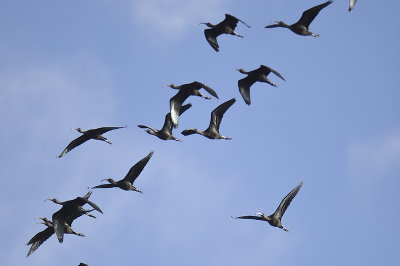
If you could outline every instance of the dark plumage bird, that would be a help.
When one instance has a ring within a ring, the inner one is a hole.
[[[213,110],[211,114],[211,118],[209,126],[205,131],[201,131],[197,129],[187,129],[183,131],[182,132],[183,135],[199,134],[211,139],[224,139],[229,140],[232,138],[223,136],[219,133],[219,129],[224,113],[235,103],[236,99],[234,98],[224,103],[223,103]]]
[[[280,204],[274,213],[268,216],[267,216],[263,213],[256,213],[256,215],[261,215],[259,216],[245,216],[233,217],[231,218],[240,219],[252,219],[257,220],[266,221],[272,226],[281,228],[285,231],[290,231],[282,225],[281,220],[283,215],[293,199],[296,195],[300,189],[303,183],[302,181],[298,186],[293,189],[281,202]]]
[[[180,110],[181,106],[188,97],[192,95],[201,97],[207,99],[212,99],[209,97],[204,95],[198,91],[202,88],[205,89],[208,93],[218,99],[218,96],[214,90],[205,84],[194,80],[194,82],[177,86],[174,84],[164,85],[180,91],[170,99],[170,112],[173,126],[175,129],[178,125]]]
[[[118,181],[114,181],[113,179],[103,179],[102,181],[106,180],[110,183],[108,184],[104,184],[93,187],[94,188],[107,188],[118,187],[124,190],[128,191],[133,190],[138,192],[143,193],[142,191],[133,186],[133,183],[140,174],[152,156],[154,152],[152,150],[149,154],[138,162],[132,167],[124,178]]]
[[[95,129],[92,129],[85,131],[80,128],[74,129],[83,134],[79,137],[70,142],[68,145],[62,152],[58,157],[60,158],[70,151],[71,150],[89,140],[90,139],[95,139],[107,142],[107,143],[112,144],[111,142],[110,142],[104,137],[101,135],[109,131],[126,127],[126,126],[122,127],[103,127]]]
[[[72,200],[61,202],[55,198],[51,199],[46,199],[52,201],[57,204],[62,205],[62,207],[59,211],[55,212],[52,216],[52,220],[55,232],[60,243],[64,242],[63,241],[63,237],[65,230],[65,226],[66,224],[70,226],[74,220],[83,215],[87,215],[96,218],[88,213],[93,210],[88,211],[82,208],[83,205],[88,204],[96,210],[102,213],[101,209],[97,205],[92,202],[88,200],[92,192],[90,191],[83,197],[78,197]]]
[[[358,0],[350,0],[349,4],[349,8],[348,10],[350,13],[353,9],[357,1]]]
[[[254,83],[258,81],[267,83],[275,87],[277,87],[277,85],[271,82],[267,77],[271,72],[273,73],[283,80],[285,80],[282,75],[275,70],[271,68],[264,65],[261,65],[258,69],[248,72],[242,69],[237,69],[240,73],[245,74],[248,76],[244,78],[239,80],[238,83],[239,90],[245,102],[249,105],[251,104],[250,93],[250,88]]]
[[[300,19],[295,23],[291,25],[288,25],[282,21],[276,21],[277,24],[276,24],[265,26],[265,28],[269,28],[282,27],[290,29],[290,30],[299,35],[307,36],[310,35],[314,37],[319,37],[319,34],[315,34],[309,31],[309,26],[311,23],[322,9],[331,4],[334,1],[328,1],[324,3],[316,6],[305,11],[303,13]]]
[[[149,134],[154,135],[163,140],[169,140],[182,141],[172,135],[172,128],[173,128],[171,116],[170,111],[165,117],[164,125],[163,126],[161,130],[159,130],[149,127],[145,125],[138,125],[139,128],[146,128],[145,132],[146,131]],[[179,116],[193,105],[189,104],[186,104],[180,108],[180,111]]]
[[[219,46],[217,41],[217,37],[222,34],[229,34],[238,36],[243,38],[243,36],[239,34],[234,31],[239,21],[243,23],[245,25],[250,28],[250,26],[243,21],[231,15],[227,14],[225,14],[225,18],[223,21],[216,25],[214,25],[208,22],[207,23],[203,22],[199,24],[204,24],[210,28],[211,29],[205,29],[204,32],[206,39],[213,49],[218,52],[219,50]]]
[[[84,263],[81,263],[77,266],[90,266]]]
[[[38,233],[30,239],[28,243],[25,245],[31,245],[30,249],[27,255],[27,257],[39,248],[39,246],[49,238],[55,233],[53,225],[53,222],[52,222],[46,218],[40,218],[43,222],[41,223],[47,226],[47,228],[46,229]],[[66,224],[65,223],[64,229],[64,233],[67,234],[73,234],[84,237],[84,235],[72,229],[70,225]]]

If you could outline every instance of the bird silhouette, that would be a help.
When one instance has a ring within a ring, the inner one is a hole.
[[[300,19],[295,23],[291,25],[287,24],[282,21],[274,21],[277,23],[263,27],[266,28],[270,28],[281,27],[290,29],[290,30],[299,35],[308,36],[310,35],[314,37],[319,37],[319,34],[315,34],[309,31],[309,26],[311,23],[322,9],[331,4],[334,1],[328,1],[324,3],[316,6],[305,11],[303,13]]]
[[[145,131],[149,134],[156,136],[161,139],[164,140],[169,140],[182,141],[172,135],[172,128],[173,128],[171,116],[170,111],[165,117],[164,125],[163,126],[161,130],[158,130],[148,126],[144,125],[138,125],[139,128],[147,129]],[[179,116],[193,105],[189,104],[186,104],[180,108],[180,111]]]
[[[230,100],[223,103],[213,110],[211,114],[211,118],[209,126],[205,131],[201,131],[197,129],[187,129],[183,131],[182,132],[183,135],[188,136],[186,135],[198,134],[202,135],[210,139],[224,139],[229,140],[232,138],[223,136],[219,133],[219,129],[224,113],[235,103],[236,99],[234,98]]]
[[[281,220],[283,215],[293,199],[296,195],[300,189],[303,183],[302,181],[298,186],[297,186],[283,199],[278,207],[274,213],[268,216],[267,216],[263,213],[256,213],[256,215],[261,215],[259,216],[245,216],[233,217],[231,218],[238,219],[250,219],[257,220],[266,221],[272,226],[280,228],[284,230],[285,231],[290,231],[282,225]]]
[[[259,68],[249,72],[242,69],[237,69],[240,73],[245,74],[248,76],[244,78],[239,80],[238,83],[239,91],[247,105],[251,105],[250,92],[250,88],[256,81],[267,83],[277,88],[276,84],[271,82],[267,77],[271,72],[273,73],[283,80],[285,80],[282,75],[275,70],[271,68],[264,65],[261,65]]]
[[[229,14],[225,14],[225,19],[221,22],[216,25],[214,25],[209,22],[205,22],[199,23],[205,25],[209,27],[209,29],[205,29],[204,32],[206,39],[213,49],[218,52],[219,50],[219,45],[217,39],[218,36],[222,34],[229,34],[237,36],[243,38],[243,36],[239,34],[234,31],[239,21],[243,23],[245,25],[250,28],[250,26],[243,21]]]
[[[94,188],[109,188],[118,187],[124,190],[128,191],[133,190],[138,192],[143,193],[142,191],[133,186],[133,183],[140,174],[152,156],[154,152],[152,150],[147,156],[142,159],[133,166],[130,169],[126,176],[122,179],[118,181],[116,181],[110,178],[108,179],[103,179],[102,181],[106,180],[110,183],[108,184],[104,184],[93,187]]]
[[[45,199],[52,201],[57,204],[62,205],[62,207],[59,211],[55,212],[52,216],[52,220],[55,232],[60,243],[64,242],[63,241],[63,237],[65,229],[65,224],[71,225],[74,220],[83,215],[87,215],[93,217],[93,216],[87,213],[93,210],[88,211],[82,208],[83,205],[88,204],[95,210],[101,213],[103,213],[99,207],[94,203],[88,200],[93,191],[89,191],[84,197],[78,197],[72,200],[62,202],[55,198],[49,199]]]
[[[104,141],[110,144],[113,144],[110,142],[104,137],[101,135],[109,131],[122,128],[125,128],[126,126],[122,127],[103,127],[95,129],[92,129],[85,131],[80,128],[76,128],[77,131],[84,134],[70,142],[68,145],[62,152],[58,157],[60,158],[62,157],[71,150],[89,140],[90,139],[94,139]]]
[[[40,222],[48,227],[42,231],[38,233],[30,239],[26,245],[31,245],[30,249],[27,255],[27,257],[39,248],[41,244],[42,244],[55,233],[53,225],[53,222],[52,222],[46,218],[39,218],[44,222]],[[67,234],[74,234],[79,236],[84,237],[84,235],[72,229],[70,225],[65,223],[64,228],[64,233]]]
[[[218,96],[216,92],[206,84],[196,81],[187,84],[183,84],[179,86],[173,84],[163,85],[179,90],[177,94],[170,99],[170,111],[173,128],[177,128],[179,120],[180,109],[182,105],[187,98],[192,95],[201,97],[207,99],[212,99],[209,97],[204,95],[199,91],[201,88],[205,89],[208,93],[218,99]]]
[[[348,10],[350,13],[353,9],[357,1],[358,0],[350,0],[349,4],[349,8]]]

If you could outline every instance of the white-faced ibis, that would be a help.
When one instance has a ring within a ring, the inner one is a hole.
[[[152,150],[147,156],[142,159],[133,166],[130,169],[126,176],[122,179],[118,181],[115,181],[111,178],[101,180],[103,181],[105,180],[109,182],[109,184],[104,184],[93,187],[94,188],[109,188],[118,187],[124,190],[128,191],[133,190],[138,192],[143,193],[142,191],[133,186],[133,183],[140,174],[152,156],[154,152]]]
[[[283,80],[285,80],[282,75],[275,70],[271,68],[264,65],[261,65],[259,68],[252,71],[248,72],[242,69],[237,69],[240,73],[245,74],[248,76],[244,78],[239,80],[238,83],[239,90],[245,102],[249,105],[251,104],[250,93],[250,88],[254,83],[258,81],[267,83],[277,88],[276,84],[271,82],[267,77],[271,72],[273,73]]]
[[[224,113],[235,103],[236,99],[234,98],[224,103],[223,103],[213,110],[211,114],[211,118],[209,126],[205,131],[201,131],[197,129],[187,129],[181,132],[184,136],[195,134],[199,134],[211,139],[224,139],[229,140],[232,138],[223,136],[219,133],[219,129]]]
[[[349,8],[348,10],[350,13],[353,9],[357,1],[358,0],[350,0],[349,4]]]
[[[217,41],[217,37],[222,34],[229,34],[237,36],[243,38],[243,36],[239,34],[234,31],[239,21],[243,23],[245,25],[250,28],[250,26],[243,21],[231,15],[227,14],[225,14],[225,18],[223,21],[216,25],[214,25],[208,22],[207,23],[203,22],[199,24],[201,24],[207,25],[210,29],[205,29],[204,32],[206,39],[213,49],[218,52],[219,50],[219,46]]]
[[[63,237],[65,229],[65,224],[71,225],[74,220],[83,215],[88,215],[94,217],[87,212],[91,212],[83,209],[82,206],[88,203],[93,209],[98,211],[102,213],[101,209],[97,205],[92,202],[88,200],[92,192],[90,191],[83,197],[78,197],[72,200],[61,202],[55,198],[51,199],[46,199],[52,201],[57,204],[62,205],[62,207],[59,211],[55,212],[52,216],[52,221],[54,226],[54,230],[60,243],[64,242],[63,241]]]
[[[180,91],[170,99],[170,112],[173,126],[175,129],[178,125],[180,110],[181,106],[188,97],[192,95],[201,97],[207,99],[211,99],[211,98],[200,93],[201,88],[205,89],[208,93],[218,99],[218,96],[214,90],[205,84],[196,81],[178,86],[174,84],[164,85]]]
[[[145,131],[149,134],[156,136],[161,139],[164,140],[169,140],[182,141],[172,135],[172,129],[173,127],[172,122],[171,115],[169,112],[165,117],[164,125],[163,126],[161,130],[159,130],[149,127],[145,125],[138,125],[139,128],[145,128],[147,129]],[[180,112],[179,116],[193,105],[189,104],[186,104],[180,108]]]
[[[84,134],[70,142],[68,145],[62,152],[58,157],[60,158],[70,151],[71,150],[89,140],[90,139],[94,139],[104,141],[110,144],[113,144],[110,142],[104,137],[101,135],[109,131],[126,127],[126,126],[123,127],[103,127],[95,129],[92,129],[85,131],[80,128],[76,128],[77,131]]]
[[[41,223],[47,226],[47,228],[46,229],[38,233],[30,239],[28,243],[25,245],[31,245],[30,249],[27,255],[27,257],[39,248],[41,244],[47,240],[49,238],[55,233],[53,226],[53,222],[52,222],[46,218],[40,218],[43,222]],[[66,224],[65,223],[64,229],[64,233],[67,234],[74,234],[78,236],[84,237],[84,235],[72,229],[70,225]]]
[[[303,183],[302,181],[297,187],[296,187],[283,199],[278,207],[274,213],[268,216],[267,216],[263,213],[256,213],[256,215],[261,215],[259,216],[245,216],[233,217],[231,218],[240,219],[252,219],[257,220],[266,221],[272,226],[276,227],[281,228],[285,231],[289,231],[287,228],[283,227],[282,223],[281,222],[282,217],[290,204],[292,200],[296,195],[300,189]]]
[[[278,24],[276,24],[265,26],[265,28],[270,28],[281,27],[290,29],[290,30],[299,35],[308,36],[310,35],[314,37],[319,37],[319,34],[315,34],[309,31],[309,26],[311,23],[322,9],[331,4],[334,1],[328,1],[324,3],[316,6],[305,11],[303,13],[300,19],[295,23],[291,25],[286,24],[282,21],[274,21]]]

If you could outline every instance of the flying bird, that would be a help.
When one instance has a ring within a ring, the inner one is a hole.
[[[350,0],[349,4],[349,8],[348,10],[350,13],[353,9],[357,1],[358,0]]]
[[[242,69],[237,69],[240,73],[245,74],[248,76],[244,78],[239,80],[238,83],[239,91],[247,105],[251,105],[250,92],[250,88],[256,81],[267,83],[277,88],[276,84],[271,82],[267,77],[271,72],[283,80],[285,80],[281,74],[275,70],[271,68],[264,65],[261,65],[259,68],[249,72]]]
[[[203,88],[211,95],[218,99],[219,99],[217,94],[212,88],[205,84],[197,81],[187,84],[183,84],[179,86],[173,84],[163,85],[179,90],[177,94],[170,99],[170,111],[173,128],[177,128],[179,120],[180,109],[182,105],[187,98],[192,95],[201,97],[207,99],[211,99],[211,98],[202,94],[199,90]]]
[[[30,249],[27,255],[27,257],[39,248],[41,244],[42,244],[55,233],[53,225],[53,222],[52,222],[46,218],[40,218],[43,222],[41,223],[47,226],[47,228],[42,231],[38,233],[30,239],[26,245],[31,245]],[[70,225],[66,224],[65,223],[64,229],[64,233],[67,234],[74,234],[78,236],[84,237],[84,235],[72,229]]]
[[[94,203],[88,200],[93,191],[89,191],[84,197],[78,197],[72,200],[62,202],[57,199],[53,198],[48,200],[52,201],[57,204],[62,205],[61,209],[53,214],[52,217],[53,226],[59,242],[62,243],[63,241],[63,237],[65,230],[65,224],[71,226],[72,222],[76,219],[83,215],[87,215],[96,218],[88,213],[93,210],[86,210],[82,208],[83,205],[88,204],[95,210],[101,213],[103,213],[99,207]]]
[[[163,126],[161,130],[159,130],[149,127],[145,125],[138,125],[139,128],[147,129],[145,131],[149,134],[156,136],[161,139],[164,140],[169,140],[182,141],[172,135],[172,128],[173,128],[171,116],[170,111],[165,117],[164,125]],[[179,116],[193,105],[189,104],[186,104],[180,108],[180,111]]]
[[[219,50],[219,46],[217,41],[217,37],[222,34],[228,34],[235,35],[242,38],[244,37],[234,31],[239,21],[243,23],[245,25],[250,28],[250,26],[243,21],[231,15],[227,14],[225,14],[225,18],[223,21],[216,25],[214,25],[208,22],[207,23],[203,22],[199,24],[201,24],[207,25],[210,29],[205,29],[204,32],[206,39],[213,49],[218,52]]]
[[[92,129],[85,131],[80,128],[76,128],[77,131],[84,134],[70,142],[68,145],[62,152],[58,157],[60,158],[70,151],[71,150],[89,140],[90,139],[94,139],[104,141],[110,144],[113,144],[110,142],[104,137],[101,135],[109,131],[122,128],[125,128],[126,126],[122,127],[103,127],[95,129]]]
[[[303,12],[303,13],[300,19],[295,23],[291,25],[288,25],[282,21],[274,21],[277,23],[263,27],[266,28],[270,28],[281,27],[290,29],[290,30],[299,35],[307,36],[310,35],[314,37],[319,37],[319,34],[315,34],[309,31],[309,26],[311,23],[322,9],[334,2],[330,0],[322,4],[318,5]]]
[[[131,168],[127,174],[124,178],[118,181],[115,181],[111,178],[101,180],[103,181],[105,180],[109,182],[109,184],[104,184],[93,187],[94,188],[109,188],[118,187],[124,190],[128,191],[133,190],[138,192],[143,193],[142,191],[133,186],[133,183],[140,174],[152,156],[154,152],[152,150],[147,156],[142,159],[133,166]]]
[[[201,131],[197,129],[187,129],[183,131],[182,132],[183,135],[188,136],[186,135],[198,134],[202,135],[210,139],[224,139],[229,140],[232,138],[223,136],[219,133],[219,129],[224,113],[235,103],[236,99],[234,98],[224,103],[223,103],[213,110],[211,114],[211,118],[209,126],[205,131]]]
[[[300,189],[303,183],[302,181],[297,187],[296,187],[283,199],[278,207],[274,213],[268,216],[267,216],[263,213],[256,213],[256,215],[261,215],[259,216],[245,216],[233,217],[231,218],[240,219],[252,219],[257,220],[266,221],[272,226],[276,227],[281,228],[285,231],[290,231],[282,225],[281,220],[283,215],[293,199],[296,195]]]

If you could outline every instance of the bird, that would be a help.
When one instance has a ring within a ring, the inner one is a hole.
[[[197,81],[191,82],[193,83],[183,84],[178,86],[174,84],[168,84],[163,87],[167,86],[179,90],[177,94],[170,99],[170,110],[173,128],[177,128],[179,120],[180,109],[182,105],[187,98],[192,95],[201,97],[207,99],[212,99],[209,97],[204,95],[199,91],[201,88],[205,89],[208,93],[218,99],[219,98],[216,92],[212,88],[205,84]]]
[[[77,266],[90,266],[84,263],[81,263]]]
[[[93,191],[89,191],[84,197],[78,197],[72,200],[62,202],[55,198],[49,199],[45,199],[52,201],[57,204],[62,205],[62,207],[58,212],[53,213],[52,218],[53,226],[59,242],[62,243],[63,241],[63,237],[65,229],[65,224],[71,225],[74,220],[83,215],[87,215],[92,217],[94,217],[88,213],[93,210],[86,210],[82,208],[83,205],[88,204],[95,210],[101,213],[103,213],[101,209],[94,203],[88,200]]]
[[[271,72],[273,73],[280,78],[285,81],[285,80],[281,74],[275,70],[271,68],[264,65],[261,65],[259,68],[249,72],[242,69],[235,69],[238,71],[243,74],[247,74],[247,77],[244,78],[239,80],[238,83],[239,90],[246,104],[249,105],[251,104],[250,93],[250,88],[254,83],[258,81],[267,83],[277,88],[276,84],[271,82],[267,77]]]
[[[263,213],[256,213],[256,215],[261,215],[259,216],[245,216],[233,217],[232,215],[232,218],[237,219],[252,219],[257,220],[266,221],[272,226],[280,228],[287,232],[290,231],[282,225],[281,220],[283,215],[293,199],[296,195],[300,189],[303,184],[303,182],[302,182],[297,186],[283,199],[274,213],[268,216],[267,216]]]
[[[147,156],[142,159],[133,166],[131,167],[129,171],[124,178],[118,181],[115,181],[111,178],[101,180],[103,181],[105,180],[109,182],[109,184],[104,184],[93,187],[94,188],[107,188],[118,187],[124,190],[128,191],[133,190],[137,192],[143,193],[142,191],[133,186],[133,183],[140,174],[152,156],[154,152],[152,150]]]
[[[224,113],[235,103],[236,99],[232,97],[232,99],[223,103],[213,110],[211,114],[211,118],[209,126],[205,131],[201,131],[197,129],[187,129],[181,132],[181,134],[186,135],[184,136],[195,134],[199,134],[204,136],[210,139],[221,139],[232,140],[230,139],[232,138],[223,136],[219,133],[219,129]]]
[[[173,140],[181,142],[183,140],[181,140],[177,138],[172,135],[172,130],[173,126],[172,125],[172,121],[170,111],[165,117],[164,125],[163,126],[161,130],[159,130],[149,127],[145,125],[138,125],[139,128],[145,128],[147,129],[145,131],[149,134],[156,136],[161,139],[164,140]],[[186,104],[180,108],[180,111],[179,116],[193,105],[189,104]]]
[[[209,29],[205,29],[204,32],[206,39],[213,49],[217,52],[219,52],[219,45],[217,41],[217,37],[222,34],[228,34],[235,35],[242,38],[244,37],[234,31],[239,21],[241,22],[249,28],[251,27],[243,21],[229,14],[225,14],[225,19],[221,22],[216,25],[214,25],[209,22],[202,22],[199,24],[203,24],[209,27]]]
[[[349,8],[348,10],[350,13],[353,9],[357,1],[358,0],[350,0],[349,4]]]
[[[311,8],[303,12],[303,13],[300,19],[295,23],[291,25],[288,25],[282,21],[274,21],[277,23],[263,27],[266,28],[270,28],[281,27],[290,29],[290,30],[299,35],[308,36],[310,35],[314,37],[319,37],[319,34],[315,34],[309,31],[309,26],[311,23],[322,9],[334,2],[330,0],[324,3]]]
[[[93,129],[87,130],[85,131],[80,128],[73,129],[83,134],[79,137],[70,142],[68,145],[62,152],[58,157],[60,158],[62,157],[71,150],[89,140],[90,139],[95,139],[107,142],[107,143],[111,144],[113,144],[104,137],[101,135],[109,131],[122,128],[125,128],[126,126],[122,127],[104,127]]]
[[[53,225],[53,222],[44,217],[44,218],[40,217],[40,219],[44,222],[40,222],[43,224],[47,226],[47,228],[42,231],[38,233],[30,239],[26,245],[31,245],[30,249],[27,255],[27,257],[39,248],[41,244],[47,240],[49,238],[55,233]],[[85,235],[76,231],[72,229],[70,225],[66,224],[65,223],[64,229],[64,233],[69,234],[74,234],[78,236],[84,237]]]

